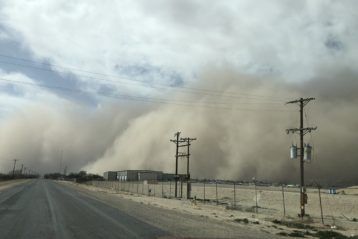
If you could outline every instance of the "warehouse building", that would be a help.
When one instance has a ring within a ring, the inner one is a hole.
[[[162,179],[163,172],[159,171],[156,171],[145,170],[138,172],[138,181],[161,181]]]
[[[174,174],[166,173],[161,172],[163,171],[145,170],[122,170],[118,171],[108,171],[104,173],[104,176],[105,180],[110,181],[171,181],[175,180],[175,176]]]
[[[122,181],[138,181],[138,172],[141,170],[124,170],[122,171],[118,171],[117,174],[117,180]]]
[[[103,175],[105,180],[109,181],[113,181],[117,180],[117,171],[107,171],[106,173],[105,171]]]
[[[175,179],[175,174],[169,173],[163,173],[162,175],[162,179],[160,180],[165,181],[174,181]]]
[[[122,171],[118,171],[117,174],[117,179],[120,181],[142,181],[146,180],[151,181],[157,181],[162,179],[162,174],[164,173],[160,171],[144,170],[124,170]]]

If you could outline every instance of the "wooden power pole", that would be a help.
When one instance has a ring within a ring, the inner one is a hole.
[[[180,155],[187,158],[187,179],[186,177],[187,183],[187,199],[190,199],[191,197],[191,191],[190,174],[190,150],[191,142],[195,140],[196,140],[196,138],[192,138],[186,137],[188,138],[182,138],[186,143],[186,145],[181,145],[185,147],[187,147],[187,152],[188,153]]]
[[[304,128],[303,117],[303,108],[311,101],[316,99],[314,98],[301,98],[299,99],[287,102],[286,104],[291,104],[298,103],[299,105],[300,111],[300,127],[298,128],[294,128],[288,129],[286,130],[287,134],[299,132],[300,138],[299,157],[300,155],[300,216],[303,218],[305,215],[305,205],[307,202],[307,197],[305,185],[304,180],[304,136],[305,134],[317,129],[317,127],[308,127]]]
[[[17,159],[14,159],[13,174],[12,172],[13,179],[15,176],[15,170]]]
[[[176,139],[170,141],[175,143],[176,145],[175,163],[175,198],[177,197],[178,189],[178,181],[179,177],[178,172],[178,165],[179,151],[180,143],[185,142],[182,140],[180,140],[180,133],[182,132],[178,132],[174,134],[175,138]]]
[[[196,140],[196,138],[188,138],[190,137],[184,138],[180,138],[180,132],[178,132],[174,135],[175,137],[176,138],[169,141],[176,143],[175,166],[175,197],[179,196],[178,195],[178,181],[180,177],[178,173],[178,162],[179,158],[187,158],[187,173],[186,177],[187,185],[187,197],[189,200],[190,196],[191,189],[190,180],[190,146],[192,141]],[[186,147],[187,149],[187,153],[179,152],[179,148],[182,147]],[[182,185],[182,179],[181,181],[181,187]],[[182,196],[182,192],[181,190],[181,194]]]

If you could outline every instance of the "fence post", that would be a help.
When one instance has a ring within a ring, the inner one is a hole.
[[[137,181],[137,185],[136,192],[138,195],[139,185],[139,181]]]
[[[169,189],[169,198],[171,198],[171,180],[168,182],[170,182]]]
[[[217,185],[217,181],[215,182],[216,184],[216,204],[218,205],[219,204],[218,200],[218,196]]]
[[[258,207],[257,194],[256,181],[254,181],[255,195],[255,203],[256,213],[258,213]]]
[[[204,196],[203,200],[204,198],[204,204],[206,201],[206,197],[205,193],[206,195],[205,188],[205,179],[204,182],[203,186],[204,192]]]
[[[321,217],[322,224],[324,225],[323,212],[321,198],[320,186],[318,186],[319,200],[320,205]]]
[[[164,188],[163,181],[161,181],[162,189],[162,199],[164,196]]]
[[[234,207],[236,210],[236,185],[234,181]]]
[[[283,206],[283,217],[285,218],[286,215],[285,202],[284,187],[285,186],[281,185],[282,187],[282,192]]]
[[[183,196],[182,194],[183,188],[183,182],[181,178],[180,180],[180,198],[184,197]]]

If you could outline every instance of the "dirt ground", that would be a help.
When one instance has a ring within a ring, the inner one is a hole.
[[[207,217],[233,224],[237,223],[246,224],[250,227],[261,227],[261,230],[276,234],[280,233],[283,235],[297,232],[297,230],[305,231],[313,229],[313,231],[322,230],[330,230],[338,232],[348,236],[354,236],[358,235],[358,187],[352,187],[337,190],[337,194],[328,194],[327,190],[321,190],[321,195],[324,224],[321,221],[321,213],[319,203],[318,189],[308,189],[308,203],[306,206],[306,213],[310,215],[302,220],[297,216],[299,209],[299,194],[296,189],[287,188],[284,192],[285,202],[285,214],[284,216],[282,189],[275,187],[258,187],[256,191],[258,200],[258,207],[256,213],[256,196],[254,187],[250,186],[244,187],[245,186],[236,187],[234,196],[233,188],[221,185],[217,190],[219,204],[216,203],[216,187],[212,185],[206,186],[205,191],[205,195],[206,201],[200,200],[203,188],[193,185],[192,190],[192,197],[196,196],[198,200],[176,199],[168,199],[170,193],[165,185],[159,185],[133,184],[121,185],[109,182],[101,182],[94,185],[89,185],[75,184],[79,187],[84,187],[90,190],[105,193],[115,194],[119,197],[124,198],[141,203],[159,207]],[[301,222],[308,226],[300,228]]]
[[[8,188],[11,187],[15,186],[19,184],[25,183],[30,181],[30,179],[14,179],[16,180],[12,180],[0,181],[0,193],[3,190]]]

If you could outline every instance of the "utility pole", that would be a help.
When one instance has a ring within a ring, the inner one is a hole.
[[[13,173],[13,179],[15,175],[15,170],[17,159],[14,159]]]
[[[192,141],[196,140],[196,138],[192,138],[186,137],[188,138],[182,138],[187,144],[183,146],[187,146],[187,154],[182,156],[186,156],[187,158],[187,199],[190,199],[191,197],[191,191],[190,174],[190,146]]]
[[[60,157],[61,155],[60,161],[60,163],[59,168],[60,166],[59,170],[59,174],[61,174],[62,168],[63,155],[63,151],[61,148],[60,155],[61,153]]]
[[[180,143],[184,142],[181,140],[180,139],[180,133],[182,132],[178,132],[173,135],[176,137],[174,140],[170,140],[170,141],[175,143],[176,145],[176,149],[175,160],[176,158],[175,165],[175,198],[177,198],[178,181],[179,177],[178,172],[178,165],[179,151]]]
[[[64,169],[64,176],[68,175],[67,174],[67,164]]]
[[[298,103],[299,105],[300,111],[299,109],[300,115],[300,127],[298,128],[294,128],[288,129],[286,130],[287,134],[299,132],[300,138],[300,155],[299,153],[300,159],[300,212],[300,217],[304,218],[305,214],[305,205],[307,202],[307,197],[305,185],[304,180],[304,135],[311,132],[312,131],[317,129],[317,127],[308,127],[304,128],[303,119],[303,111],[304,107],[311,101],[316,99],[314,98],[301,98],[299,99],[287,102],[286,104],[293,104]]]
[[[179,158],[185,157],[187,160],[187,173],[186,177],[187,183],[187,197],[189,200],[190,196],[190,169],[190,165],[189,167],[190,161],[190,146],[192,141],[196,140],[196,138],[188,138],[190,137],[184,138],[180,138],[180,132],[177,132],[175,135],[176,138],[170,141],[175,143],[176,145],[176,153],[175,157],[176,161],[175,166],[175,196],[176,198],[178,196],[177,192],[178,190],[177,186],[179,178],[181,178],[181,189],[182,187],[182,179],[179,175],[178,172],[178,164]],[[187,153],[179,152],[179,148],[181,148],[182,147],[187,147]],[[181,196],[182,194],[182,189],[181,191]]]
[[[21,176],[23,173],[23,169],[24,165],[22,163],[21,168],[21,174],[20,172]]]

